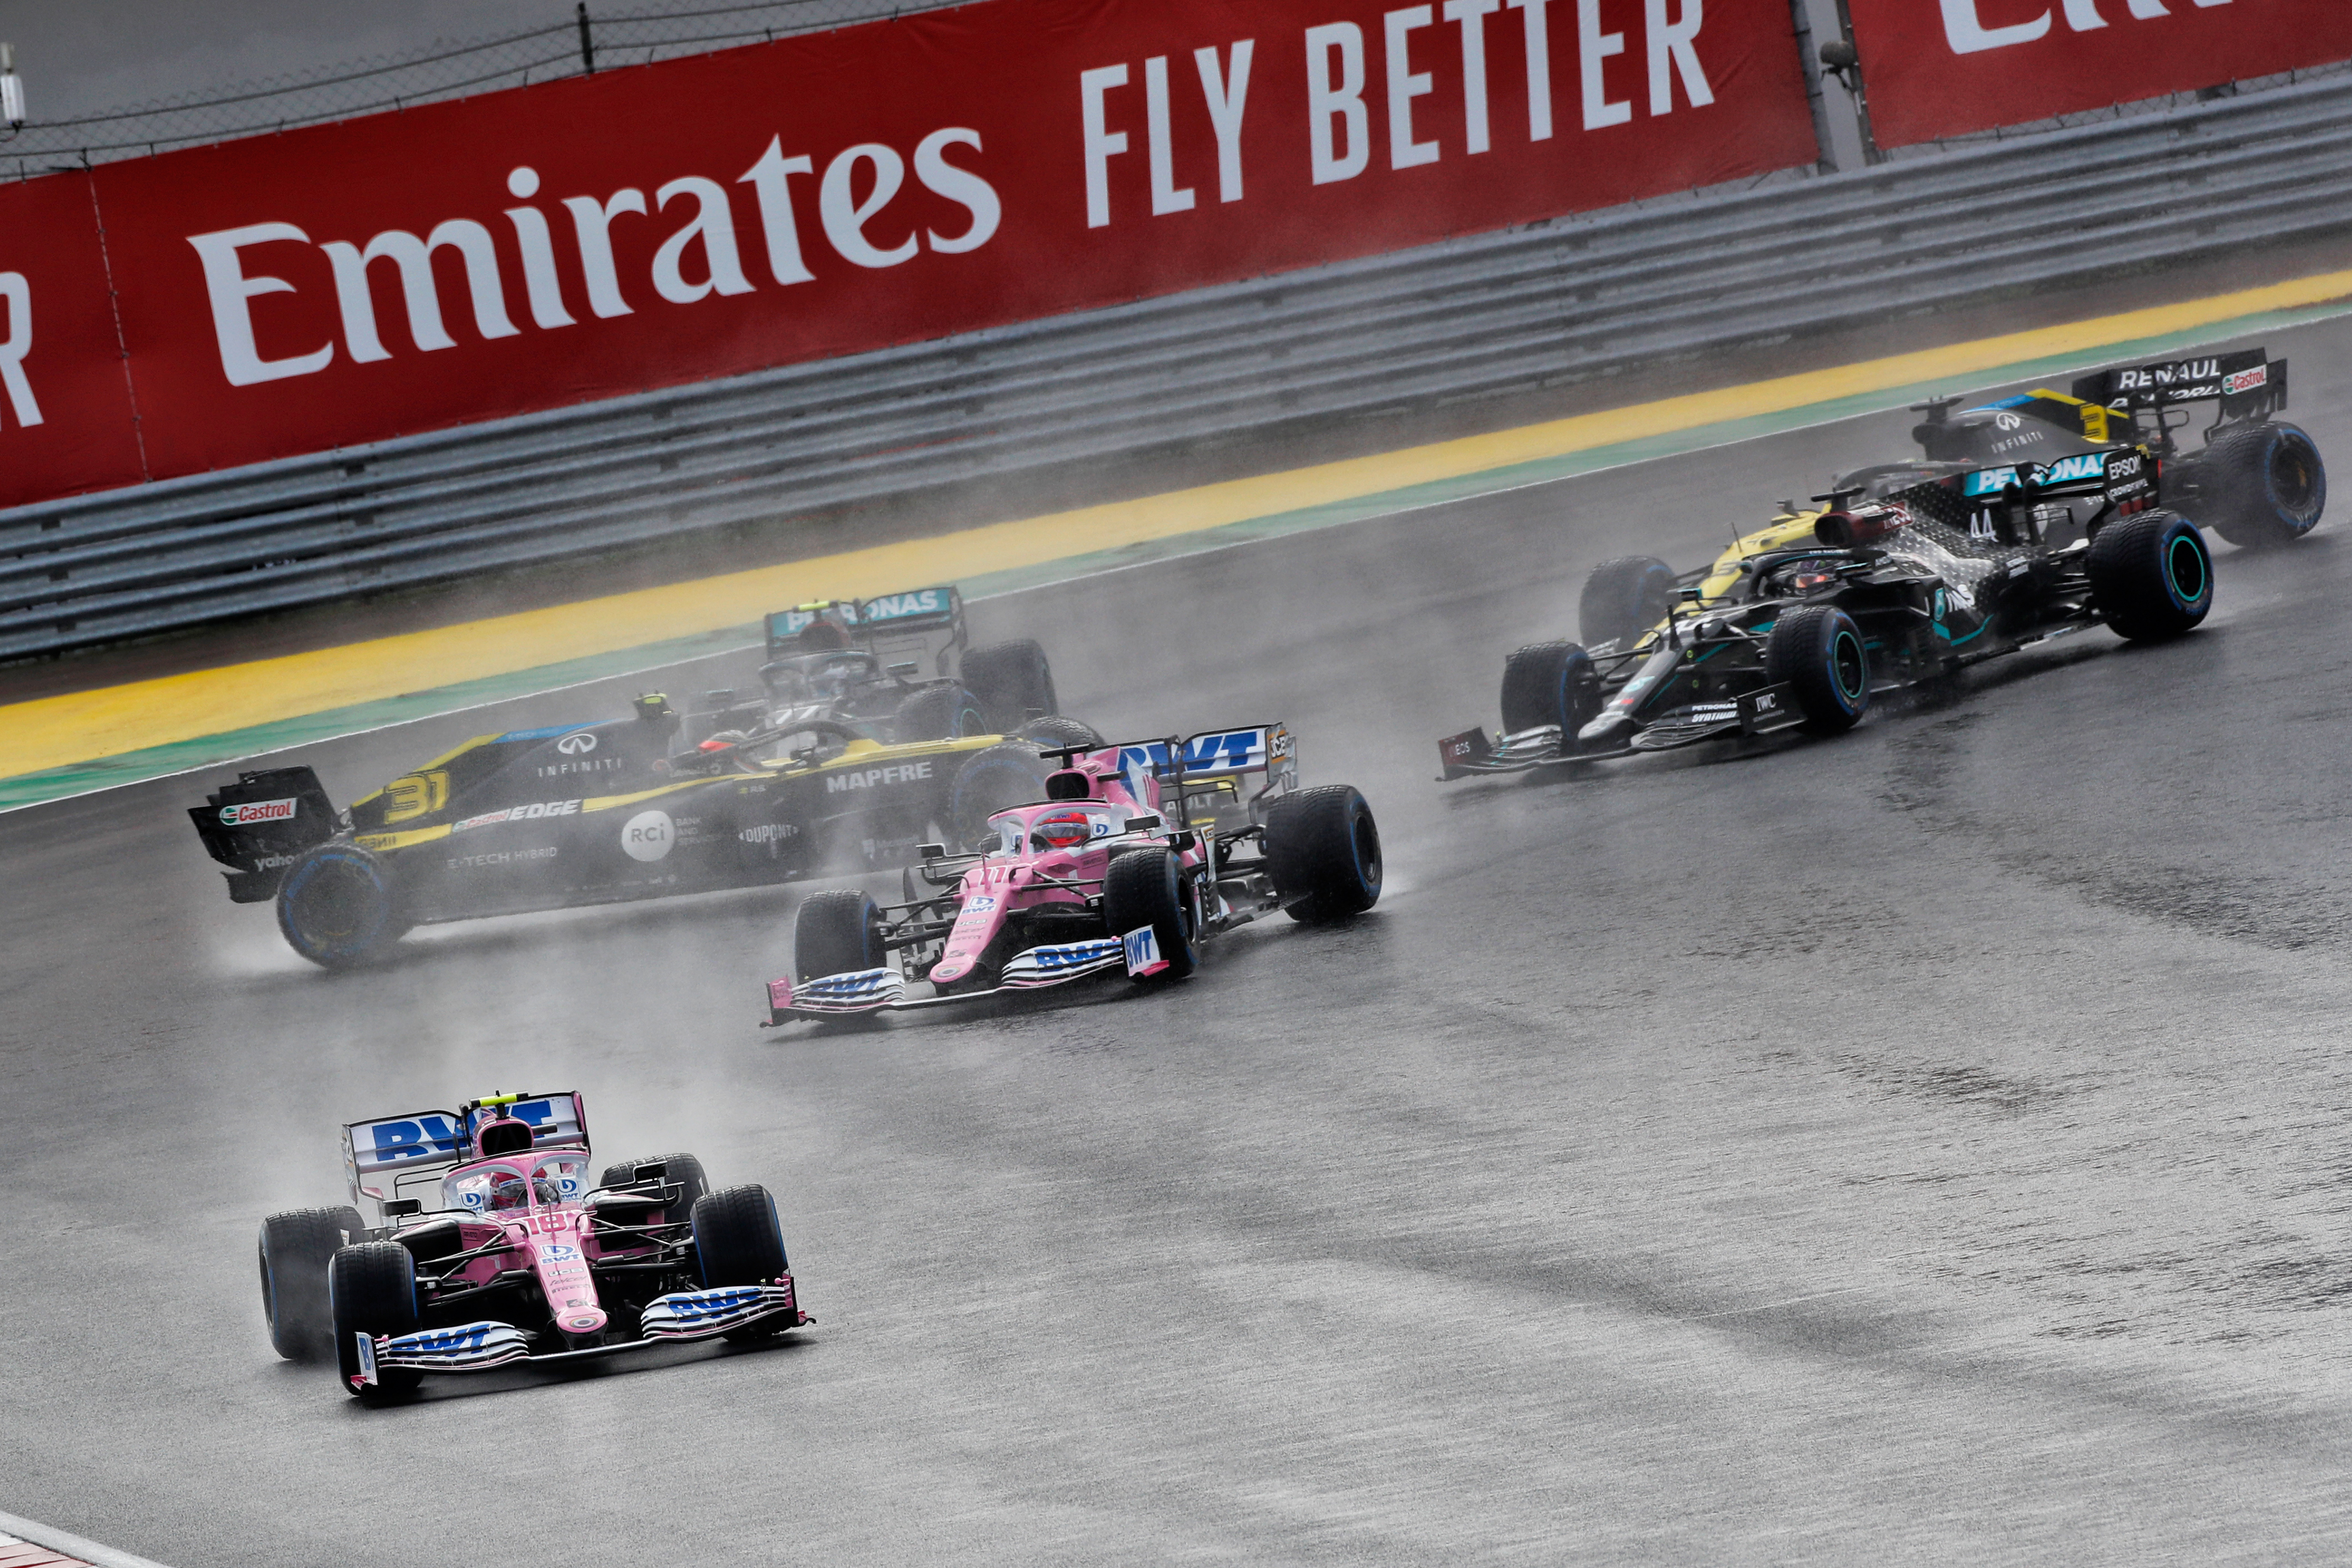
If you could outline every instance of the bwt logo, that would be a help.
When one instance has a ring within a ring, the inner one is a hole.
[[[1197,735],[1184,742],[1182,751],[1183,768],[1187,773],[1240,771],[1265,766],[1269,754],[1266,731],[1261,728],[1246,731]],[[1170,766],[1171,753],[1164,742],[1122,748],[1119,763],[1121,773],[1139,767],[1160,769]]]
[[[221,807],[219,815],[222,824],[232,826],[292,819],[297,814],[298,803],[296,799],[290,797],[282,799]]]

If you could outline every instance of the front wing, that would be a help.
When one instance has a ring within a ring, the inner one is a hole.
[[[1547,766],[1585,763],[1643,752],[1668,750],[1732,732],[1759,737],[1801,723],[1786,684],[1763,687],[1730,701],[1690,705],[1662,714],[1635,731],[1630,741],[1599,751],[1572,751],[1559,725],[1543,725],[1507,734],[1498,742],[1490,741],[1482,727],[1440,740],[1441,783],[1482,774],[1514,773]]]
[[[1167,966],[1149,925],[1123,936],[1028,949],[1008,960],[996,986],[983,990],[914,998],[906,996],[907,980],[898,969],[886,967],[827,976],[798,984],[784,978],[768,984],[769,1014],[764,1025],[773,1026],[798,1017],[826,1017],[941,1006],[1003,994],[1051,987],[1121,969],[1139,980],[1159,973]]]
[[[399,1336],[356,1335],[360,1368],[355,1385],[378,1385],[382,1371],[397,1369],[436,1373],[482,1372],[520,1362],[546,1363],[598,1357],[659,1343],[710,1338],[781,1315],[790,1315],[792,1329],[814,1324],[814,1318],[799,1310],[793,1282],[788,1273],[772,1284],[669,1293],[648,1303],[640,1317],[640,1339],[576,1350],[533,1354],[529,1335],[510,1323],[490,1321]]]

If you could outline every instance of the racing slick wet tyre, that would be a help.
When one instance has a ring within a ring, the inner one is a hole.
[[[303,852],[288,869],[280,884],[277,903],[278,924],[286,941],[299,955],[325,968],[335,969],[364,963],[395,942],[409,928],[392,869],[378,855],[348,842],[330,842]]]
[[[900,702],[894,718],[894,733],[899,744],[946,739],[956,739],[990,732],[990,723],[975,696],[959,686],[945,685],[917,690]]]
[[[1561,729],[1563,747],[1573,748],[1578,731],[1600,713],[1604,699],[1593,663],[1581,646],[1568,642],[1549,642],[1521,647],[1507,657],[1501,689],[1501,710],[1504,732],[1510,735],[1546,725],[1557,725]]]
[[[1017,738],[1038,745],[1056,749],[1080,747],[1089,750],[1101,750],[1109,743],[1093,728],[1080,721],[1059,715],[1049,715],[1024,721],[1013,733]]]
[[[803,983],[827,976],[881,968],[887,958],[882,942],[880,911],[870,896],[856,889],[824,890],[809,895],[800,905],[795,922],[794,967],[797,979]]]
[[[967,650],[961,664],[963,683],[980,701],[994,731],[1011,734],[1025,719],[1054,714],[1059,709],[1049,663],[1042,647],[1034,640],[1023,639]]]
[[[1132,976],[1139,980],[1179,980],[1188,976],[1197,968],[1202,903],[1198,882],[1188,876],[1177,856],[1163,848],[1139,849],[1111,858],[1106,869],[1102,895],[1103,916],[1110,935],[1120,938],[1149,926],[1165,967],[1150,976]]]
[[[1675,573],[1666,563],[1651,557],[1622,557],[1604,562],[1590,574],[1580,599],[1579,633],[1584,647],[1612,642],[1628,647],[1664,618],[1679,584]]]
[[[292,1211],[271,1215],[263,1220],[258,1241],[258,1263],[264,1310],[272,1344],[282,1358],[303,1362],[322,1359],[331,1351],[333,1331],[329,1301],[328,1271],[333,1254],[343,1246],[366,1239],[367,1226],[355,1208],[344,1206]]]
[[[1002,810],[1045,800],[1044,779],[1052,767],[1042,760],[1034,745],[1010,740],[979,752],[963,763],[950,785],[947,825],[960,848],[977,852],[993,838],[987,818]]]
[[[708,1194],[697,1202],[691,1212],[691,1231],[700,1280],[705,1289],[771,1284],[788,1271],[789,1266],[774,1202],[763,1185],[746,1184]],[[794,1325],[781,1315],[727,1332],[726,1339],[739,1342],[765,1338]]]
[[[1339,784],[1303,790],[1276,801],[1267,813],[1263,844],[1268,873],[1292,920],[1305,923],[1341,920],[1370,909],[1381,896],[1383,870],[1378,830],[1367,801],[1355,787]]]
[[[1863,635],[1850,615],[1834,605],[1801,605],[1782,615],[1769,633],[1765,653],[1767,681],[1789,686],[1804,730],[1817,735],[1833,735],[1853,728],[1866,711],[1870,701],[1869,658]]]
[[[2152,510],[2106,523],[2093,538],[2084,564],[2097,610],[2117,634],[2131,640],[2159,640],[2185,634],[2204,620],[2212,605],[2213,579],[2210,554],[2199,530],[2186,519],[2167,511]]]
[[[2203,501],[2198,512],[2225,541],[2242,547],[2265,547],[2291,542],[2306,535],[2319,522],[2327,496],[2324,463],[2311,437],[2294,426],[2264,422],[2225,429],[2196,458],[2196,487]]]
[[[691,1212],[694,1205],[708,1190],[707,1177],[699,1160],[692,1154],[681,1152],[607,1165],[599,1178],[598,1186],[607,1188],[630,1184],[639,1179],[635,1173],[643,1166],[659,1164],[667,1168],[663,1180],[682,1189],[682,1198],[675,1211],[664,1211],[665,1223],[682,1222]]]
[[[361,1397],[404,1394],[415,1390],[421,1375],[412,1369],[381,1369],[374,1387],[362,1384],[357,1336],[398,1336],[415,1332],[419,1325],[413,1256],[396,1242],[366,1242],[341,1248],[332,1256],[329,1269],[330,1310],[340,1373],[346,1391]]]

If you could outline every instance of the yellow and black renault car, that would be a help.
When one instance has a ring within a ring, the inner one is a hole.
[[[889,744],[824,718],[681,744],[678,718],[663,697],[640,698],[633,716],[612,722],[561,725],[479,737],[404,774],[338,814],[310,767],[245,772],[189,813],[205,849],[224,866],[233,902],[276,900],[279,929],[297,953],[330,968],[366,961],[418,924],[783,881],[821,870],[873,869],[909,863],[922,840],[981,831],[992,812],[1034,798],[1047,770],[1039,751],[1087,728],[1063,717],[1044,721],[1036,737],[983,734]]]

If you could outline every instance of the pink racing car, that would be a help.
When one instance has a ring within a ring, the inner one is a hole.
[[[800,1310],[772,1197],[758,1184],[708,1192],[700,1163],[687,1153],[609,1166],[593,1184],[583,1105],[578,1093],[495,1096],[463,1107],[348,1125],[342,1131],[352,1205],[271,1215],[261,1226],[259,1261],[264,1309],[274,1347],[291,1360],[324,1359],[331,1350],[347,1392],[369,1400],[413,1393],[425,1373],[478,1372],[519,1362],[570,1362],[677,1340],[760,1340],[814,1321]],[[378,1207],[382,1223],[369,1226],[356,1206],[365,1201]],[[403,1192],[435,1192],[433,1206]]]
[[[1370,909],[1381,894],[1382,868],[1378,831],[1365,797],[1349,784],[1298,790],[1292,737],[1281,724],[1269,724],[1176,739],[1046,752],[1064,765],[1045,780],[1045,801],[995,812],[978,842],[951,856],[943,844],[922,845],[923,865],[906,873],[904,902],[884,907],[858,889],[815,892],[799,906],[793,976],[768,985],[768,1024],[936,1005],[1052,986],[1122,970],[1133,981],[1174,981],[1192,973],[1205,939],[1279,908],[1299,921],[1338,921]],[[908,995],[910,982],[928,985],[928,994]]]

